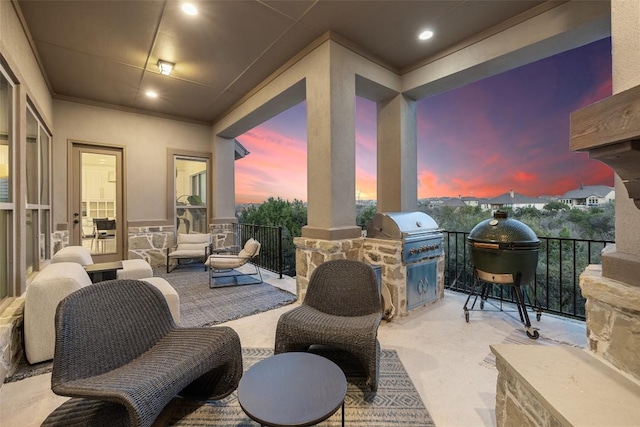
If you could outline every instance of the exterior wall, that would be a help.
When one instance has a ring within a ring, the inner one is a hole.
[[[148,221],[169,220],[171,213],[167,211],[167,163],[168,149],[188,150],[194,152],[210,152],[210,131],[209,127],[150,116],[62,101],[54,101],[54,115],[56,124],[53,141],[53,200],[54,224],[66,226],[68,218],[68,178],[67,180],[69,140],[120,146],[125,148],[125,159],[126,219],[137,223]]]

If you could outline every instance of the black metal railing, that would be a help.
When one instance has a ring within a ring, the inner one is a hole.
[[[539,237],[541,243],[539,251],[539,259],[534,284],[522,288],[528,296],[528,305],[539,305],[543,311],[578,319],[585,320],[585,301],[579,289],[579,276],[588,264],[601,264],[600,254],[605,245],[614,241]],[[475,279],[473,269],[469,262],[469,251],[467,243],[468,232],[454,232],[446,231],[444,240],[445,250],[445,268],[444,281],[446,289],[467,293],[471,292]],[[492,285],[488,297],[495,300],[514,302],[511,286]]]
[[[257,258],[252,262],[256,265],[262,268],[279,274],[279,278],[282,278],[284,270],[283,255],[283,238],[282,227],[267,226],[248,224],[234,224],[235,241],[240,248],[243,247],[244,243],[252,237],[261,244],[260,252]]]

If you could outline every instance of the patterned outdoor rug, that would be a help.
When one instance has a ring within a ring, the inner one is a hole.
[[[165,268],[154,268],[154,276],[163,277],[174,287],[180,296],[181,326],[188,327],[209,326],[270,310],[282,306],[290,304],[296,301],[296,296],[266,283],[251,285],[234,286],[210,289],[208,283],[208,274],[201,266],[195,267],[188,266],[177,269],[168,274]],[[51,372],[52,368],[52,362],[48,361],[32,365],[28,364],[24,357],[19,360],[17,370],[11,375],[6,377],[4,382],[9,383],[33,376]]]
[[[314,351],[329,358],[341,367],[347,376],[348,386],[345,402],[345,425],[352,427],[423,427],[435,425],[406,371],[395,350],[382,350],[380,365],[378,393],[369,392],[365,385],[366,377],[364,370],[347,353],[335,350],[318,349]],[[219,401],[198,401],[176,398],[168,404],[153,426],[198,426],[255,427],[257,424],[247,417],[238,404],[236,391],[226,398]],[[243,348],[243,362],[245,371],[258,361],[273,355],[272,349],[256,348]],[[341,425],[341,408],[335,414],[319,425],[333,427]]]
[[[164,267],[154,268],[154,276],[165,278],[176,290],[180,296],[181,326],[188,327],[194,327],[209,326],[270,310],[276,308],[293,303],[297,299],[295,295],[266,283],[231,286],[209,289],[208,272],[200,265],[180,267],[167,274]]]

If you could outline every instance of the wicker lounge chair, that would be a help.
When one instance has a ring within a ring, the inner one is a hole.
[[[312,345],[317,344],[328,345],[348,351],[358,359],[367,372],[367,384],[373,391],[377,390],[377,384],[380,350],[377,334],[382,315],[379,292],[376,278],[371,266],[358,261],[344,260],[332,260],[320,264],[312,274],[304,301],[301,306],[281,315],[277,325],[274,354],[292,351],[305,351]]]
[[[66,402],[49,415],[43,425],[117,425],[150,426],[168,402],[176,395],[206,399],[221,399],[236,389],[242,374],[242,358],[239,336],[229,327],[181,328],[175,325],[167,303],[159,290],[146,282],[135,280],[115,280],[102,282],[81,289],[62,300],[56,311],[56,344],[51,383],[54,393],[75,398]]]

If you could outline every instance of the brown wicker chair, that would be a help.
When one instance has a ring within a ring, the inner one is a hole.
[[[367,372],[367,384],[373,392],[377,389],[380,347],[377,337],[377,332],[382,316],[379,291],[375,274],[370,266],[359,261],[343,260],[331,260],[323,263],[316,268],[310,279],[305,298],[301,306],[281,315],[277,324],[274,354],[292,351],[306,351],[311,345],[318,344],[327,345],[348,351],[358,359]]]
[[[187,397],[218,399],[225,397],[235,390],[242,375],[242,357],[239,336],[229,327],[183,328],[176,326],[165,299],[157,288],[145,282],[136,280],[114,280],[91,285],[71,294],[60,302],[56,314],[56,342],[52,376],[52,390],[58,395],[74,397],[51,413],[42,425],[111,425],[150,426],[168,402],[177,394]]]

